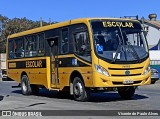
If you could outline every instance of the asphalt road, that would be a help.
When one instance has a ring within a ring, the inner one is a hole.
[[[114,92],[100,93],[96,94],[92,94],[92,98],[90,102],[78,102],[73,100],[71,96],[67,94],[63,95],[63,96],[58,94],[58,92],[45,90],[44,89],[40,90],[40,94],[37,96],[33,95],[29,96],[25,96],[21,94],[21,92],[20,87],[15,87],[19,84],[11,81],[9,82],[0,81],[0,110],[73,110],[73,111],[68,112],[74,115],[74,113],[80,116],[80,112],[74,112],[74,110],[108,110],[108,111],[113,110],[136,110],[134,111],[141,110],[159,110],[160,112],[160,101],[159,103],[160,97],[160,81],[156,82],[156,84],[154,84],[138,87],[134,96],[131,100],[125,100],[121,99],[118,93]],[[89,119],[93,118],[97,118],[97,116],[93,116],[98,112],[94,111],[91,115],[87,116]],[[66,119],[65,114],[67,112],[58,112],[54,111],[59,116],[64,116]],[[158,117],[155,116],[151,118],[159,118],[160,114]],[[127,118],[129,118],[125,116],[121,119]],[[145,118],[148,117],[148,119],[151,117],[145,116]],[[87,113],[88,115],[88,111],[83,113]],[[69,117],[73,119],[73,116]],[[113,118],[119,118],[117,116]],[[82,117],[76,117],[78,118],[76,119],[80,118]],[[83,118],[85,114],[83,115],[82,113]],[[102,115],[101,117],[98,118],[102,118]]]

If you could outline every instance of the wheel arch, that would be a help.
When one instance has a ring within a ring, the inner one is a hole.
[[[21,79],[23,75],[24,75],[28,76],[26,72],[24,70],[21,74],[21,78],[20,76]]]
[[[73,83],[74,78],[77,77],[81,78],[81,79],[84,84],[85,85],[83,77],[79,71],[76,70],[72,72],[70,76],[70,82],[68,83]]]

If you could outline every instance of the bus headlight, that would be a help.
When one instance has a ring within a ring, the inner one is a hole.
[[[110,76],[109,75],[108,71],[104,68],[102,66],[98,65],[95,64],[95,68],[97,72],[102,74],[106,76]]]
[[[146,75],[151,69],[149,64],[146,69],[145,69],[143,74]]]

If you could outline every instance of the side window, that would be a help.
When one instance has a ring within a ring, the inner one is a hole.
[[[87,32],[85,31],[81,32],[79,32],[74,34],[74,38],[75,46],[74,44],[75,48],[75,53],[88,61],[91,61],[91,49],[90,45],[89,36]]]
[[[62,30],[62,34],[61,47],[61,54],[65,54],[69,52],[69,40],[68,36],[69,36],[68,32],[68,28]]]
[[[17,58],[21,58],[25,56],[26,57],[40,56],[44,56],[45,54],[45,43],[44,34],[42,33],[40,33],[36,35],[32,35],[24,37],[23,37],[12,39],[9,40],[8,49],[8,55],[9,53],[8,58],[10,59]]]
[[[39,34],[37,35],[38,45],[38,56],[44,56],[45,52],[45,45],[44,34]]]
[[[37,55],[37,48],[38,44],[37,46],[37,40],[36,35],[32,35],[34,36],[27,36],[26,39],[26,46],[25,57],[32,57]]]
[[[75,48],[75,50],[78,54],[83,55],[87,53],[88,50],[89,52],[90,48],[90,44],[88,34],[87,32],[80,32],[75,34],[74,34]]]
[[[8,55],[9,53],[8,58],[11,59],[16,57],[14,53],[15,48],[14,45],[14,40],[9,40],[8,51]]]
[[[11,39],[13,40],[9,41],[9,48],[8,50],[9,54],[8,52],[9,56],[9,59],[15,58],[19,58],[24,57],[24,41],[23,37],[21,38]]]
[[[24,57],[24,39],[22,38],[18,38],[20,39],[16,39],[14,43],[15,53],[15,54],[17,58]]]

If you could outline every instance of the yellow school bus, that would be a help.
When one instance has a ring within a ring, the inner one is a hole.
[[[147,42],[140,23],[136,20],[116,18],[84,18],[82,19],[77,19],[33,29],[15,34],[9,36],[7,42],[7,76],[12,79],[22,84],[21,85],[22,94],[26,95],[39,93],[39,88],[46,88],[50,90],[69,91],[71,95],[73,95],[74,99],[78,101],[86,101],[89,99],[91,92],[106,91],[116,89],[121,97],[125,99],[131,98],[134,94],[137,86],[145,85],[151,83],[151,79],[150,62]]]

